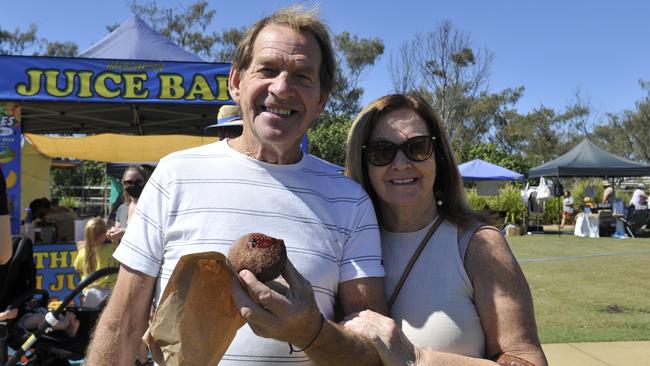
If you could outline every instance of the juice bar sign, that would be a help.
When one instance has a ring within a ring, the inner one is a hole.
[[[1,56],[0,61],[0,70],[2,70],[3,62],[7,57],[23,61],[23,68],[17,67],[16,63],[6,66],[20,69],[10,73],[0,71],[0,80],[7,76],[13,79],[12,85],[3,85],[7,80],[0,82],[0,100],[7,91],[13,95],[4,97],[7,99],[99,102],[140,102],[171,103],[175,102],[196,103],[206,103],[225,102],[230,100],[227,89],[228,73],[230,68],[230,64],[162,62],[93,60],[89,59],[62,59]],[[38,63],[28,63],[33,59],[38,59]]]
[[[61,300],[70,293],[80,281],[79,277],[74,267],[74,262],[77,255],[76,244],[48,244],[46,245],[34,245],[33,251],[34,262],[36,266],[37,273],[36,280],[36,288],[43,289],[49,293],[51,298],[56,298]]]

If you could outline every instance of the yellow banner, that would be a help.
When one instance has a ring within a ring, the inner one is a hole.
[[[107,162],[154,162],[173,152],[218,141],[216,137],[209,137],[178,135],[156,135],[140,136],[113,134],[103,134],[81,137],[55,137],[26,133],[25,136],[37,151],[52,158],[66,158]]]

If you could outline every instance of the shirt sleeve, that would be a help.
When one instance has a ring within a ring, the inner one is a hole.
[[[163,159],[147,183],[138,201],[136,209],[123,237],[113,256],[122,264],[152,277],[157,277],[163,261],[165,238],[165,224],[169,215],[169,205],[170,195],[167,184],[166,166]]]
[[[349,280],[367,277],[383,277],[385,274],[382,263],[380,238],[378,225],[372,203],[365,191],[357,204],[356,214],[353,218],[353,223],[351,232],[346,242],[343,247],[343,255],[340,272],[340,282],[344,282]]]

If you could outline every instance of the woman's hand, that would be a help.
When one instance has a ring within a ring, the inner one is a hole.
[[[390,318],[369,310],[365,310],[360,312],[351,314],[342,320],[340,324],[349,330],[364,336],[371,340],[381,358],[384,365],[416,365],[418,349],[410,342],[402,331],[397,325],[394,320]]]
[[[122,228],[119,223],[116,223],[116,225],[107,230],[106,237],[107,239],[115,243],[119,242],[122,238],[123,237],[126,230],[126,228]]]
[[[18,315],[18,309],[12,309],[1,312],[0,313],[0,321],[15,319]]]

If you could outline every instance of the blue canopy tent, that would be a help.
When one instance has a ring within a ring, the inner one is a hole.
[[[497,165],[478,159],[473,160],[459,165],[459,170],[462,177],[465,182],[484,181],[524,181],[524,175]]]
[[[202,58],[187,51],[173,43],[172,41],[160,34],[150,27],[137,16],[133,16],[104,38],[81,53],[78,57],[85,58],[119,59],[136,60],[157,60],[191,62],[206,62]]]

